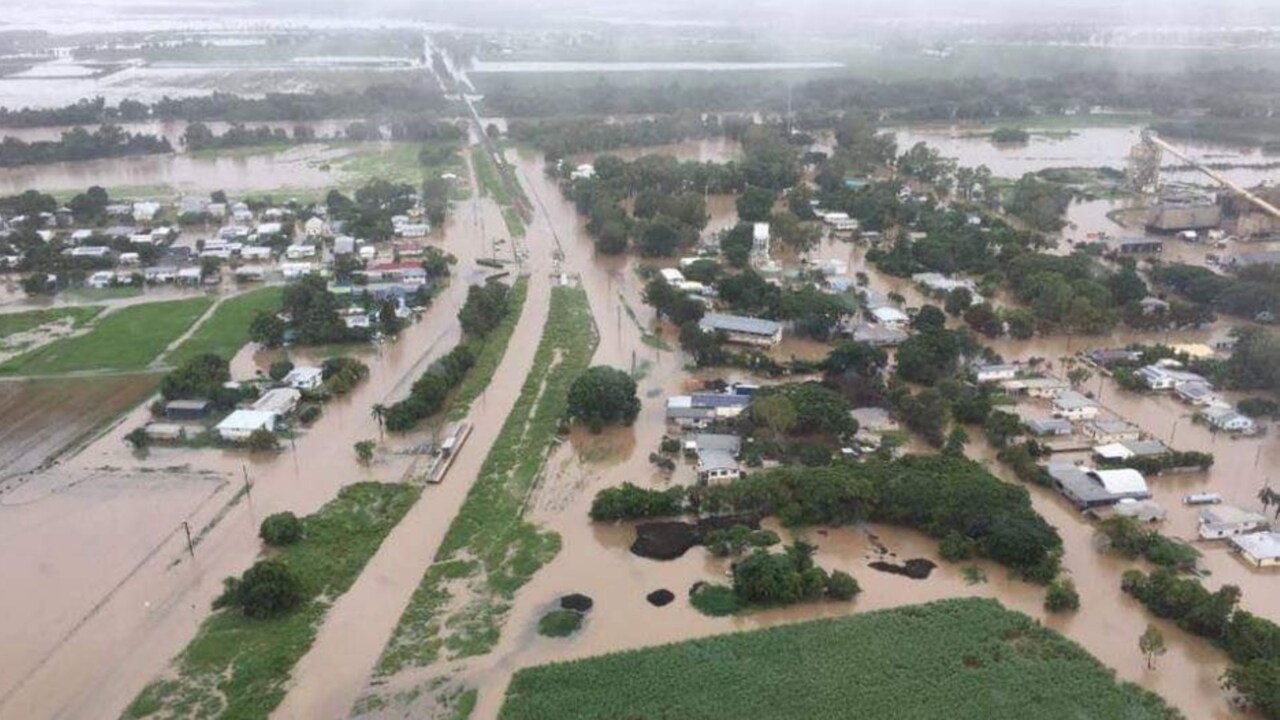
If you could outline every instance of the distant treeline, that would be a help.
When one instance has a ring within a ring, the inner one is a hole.
[[[182,145],[191,150],[220,149],[287,143],[313,142],[318,139],[315,129],[308,125],[299,125],[289,130],[262,125],[257,127],[235,124],[219,135],[202,122],[188,124],[182,138]],[[375,121],[354,121],[342,130],[342,138],[354,141],[376,141],[389,139],[395,141],[416,142],[442,141],[455,143],[464,137],[465,130],[463,125],[427,117],[414,117],[392,122],[385,126]]]
[[[92,133],[80,127],[63,132],[60,140],[25,142],[8,136],[0,144],[0,167],[10,167],[46,163],[169,153],[174,150],[166,139],[150,135],[129,133],[113,125],[105,125]]]
[[[448,107],[448,102],[438,89],[424,82],[372,84],[359,91],[318,91],[310,93],[268,93],[265,97],[253,98],[224,93],[184,98],[164,98],[151,104],[126,99],[115,105],[108,105],[103,98],[85,99],[61,108],[0,108],[0,127],[30,127],[132,122],[159,120],[196,122],[218,120],[232,122],[304,121],[334,118],[413,115],[425,112],[437,113]]]
[[[591,85],[553,84],[541,79],[525,80],[502,77],[482,83],[489,113],[517,117],[540,117],[556,115],[602,115],[695,112],[786,111],[789,101],[801,124],[830,126],[832,114],[852,110],[883,112],[897,120],[982,120],[1084,112],[1096,107],[1139,110],[1165,118],[1196,109],[1218,118],[1265,118],[1280,93],[1280,71],[1225,71],[1191,71],[1175,75],[1146,75],[1111,73],[1079,73],[1033,78],[990,77],[886,82],[857,77],[830,77],[813,79],[789,86],[769,77],[729,80],[721,83],[616,81],[603,76]]]
[[[624,147],[649,147],[679,142],[694,138],[725,134],[725,129],[719,116],[702,116],[696,113],[679,113],[626,122],[605,122],[590,118],[517,119],[508,123],[508,134],[513,139],[531,144],[543,151],[548,160],[557,160],[569,155],[581,153],[598,153]]]

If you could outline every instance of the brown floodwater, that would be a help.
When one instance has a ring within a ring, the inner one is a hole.
[[[403,451],[431,437],[431,428],[386,440],[371,467],[359,466],[351,449],[354,442],[380,436],[368,408],[400,399],[428,363],[454,346],[460,337],[456,314],[463,301],[475,258],[492,254],[490,233],[501,227],[500,214],[481,200],[460,207],[444,234],[443,247],[460,258],[455,277],[419,321],[366,357],[372,375],[352,392],[325,405],[324,415],[278,455],[250,455],[236,450],[155,448],[143,459],[131,454],[121,437],[146,420],[147,408],[139,407],[92,444],[2,496],[0,527],[6,528],[0,550],[5,587],[26,587],[38,608],[21,607],[0,617],[0,638],[7,672],[0,676],[0,717],[49,717],[92,718],[117,716],[147,682],[157,677],[194,634],[226,576],[240,573],[261,549],[256,525],[268,513],[287,510],[306,515],[327,501],[344,485],[361,480],[401,481],[415,471],[415,457]],[[480,410],[513,393],[521,374],[512,372],[475,403]],[[272,356],[244,351],[234,361],[236,377],[248,377]],[[429,489],[421,506],[430,508],[432,489],[459,496],[466,488],[461,482]],[[185,522],[197,540],[194,561],[186,558]],[[325,352],[291,351],[295,360],[318,360]],[[531,284],[529,309],[543,305],[537,283]],[[410,590],[429,559],[407,575]],[[464,449],[455,473],[467,462],[479,462]],[[248,497],[236,498],[246,479],[253,484]],[[448,516],[430,522],[444,528]],[[11,533],[8,528],[41,529]]]
[[[697,581],[725,582],[727,564],[698,547],[669,563],[638,558],[628,551],[634,532],[628,524],[592,524],[586,514],[596,490],[626,481],[653,487],[693,482],[692,466],[682,462],[669,477],[646,459],[664,433],[663,400],[667,394],[688,390],[692,380],[677,353],[655,353],[641,344],[635,323],[615,322],[612,303],[619,293],[628,299],[647,328],[652,311],[638,302],[641,282],[634,273],[618,271],[632,260],[592,259],[591,245],[572,209],[543,181],[536,162],[522,158],[523,179],[536,188],[558,229],[570,266],[583,261],[598,271],[583,276],[603,337],[594,362],[627,366],[632,351],[656,360],[639,386],[643,408],[633,428],[609,430],[597,436],[576,432],[549,459],[546,475],[531,501],[531,519],[562,535],[563,551],[518,594],[498,647],[490,655],[400,674],[379,690],[386,695],[420,686],[431,678],[449,675],[454,682],[481,689],[475,717],[495,717],[511,674],[521,667],[720,633],[957,596],[989,596],[1066,634],[1126,679],[1156,691],[1192,718],[1238,717],[1217,685],[1228,659],[1206,643],[1158,620],[1119,590],[1121,573],[1142,564],[1097,552],[1090,523],[1057,495],[1043,488],[1029,488],[1035,508],[1062,533],[1066,552],[1063,565],[1082,595],[1082,610],[1066,616],[1050,615],[1043,610],[1043,588],[1012,579],[1004,569],[985,562],[973,563],[985,573],[987,581],[969,585],[961,567],[941,561],[934,541],[914,531],[877,525],[806,532],[819,546],[820,564],[853,572],[865,590],[852,604],[820,603],[726,618],[704,618],[687,603],[688,588]],[[1166,531],[1183,538],[1194,534],[1194,513],[1179,503],[1187,489],[1238,484],[1243,489],[1229,500],[1257,491],[1244,466],[1274,464],[1280,449],[1269,440],[1227,441],[1185,421],[1177,430],[1176,447],[1189,449],[1233,443],[1210,473],[1152,479],[1158,498],[1172,512]],[[1280,616],[1268,575],[1251,572],[1220,546],[1203,547],[1210,588],[1229,581],[1244,588],[1245,607],[1270,617]],[[596,599],[581,632],[569,639],[546,639],[535,632],[538,618],[571,591],[584,593]],[[1104,389],[1104,402],[1166,440],[1177,409],[1170,397],[1120,397]],[[912,305],[924,301],[908,280],[882,276],[863,262],[861,246],[825,241],[811,257],[849,259],[851,272],[865,271],[876,289],[901,292]],[[875,555],[868,533],[874,533],[900,561],[924,557],[940,565],[927,580],[914,580],[868,568]],[[1113,339],[1052,338],[1017,344],[1009,341],[997,349],[1010,357],[1057,357]],[[1164,630],[1170,648],[1155,671],[1146,671],[1136,638],[1150,621]],[[981,443],[973,443],[972,454],[1009,482],[1015,482]],[[644,596],[659,588],[673,591],[678,601],[660,609],[649,604]],[[426,696],[385,716],[428,712],[434,701]],[[1205,339],[1204,331],[1185,339]]]

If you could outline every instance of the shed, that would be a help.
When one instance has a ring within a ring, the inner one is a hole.
[[[311,391],[320,388],[323,382],[323,372],[321,368],[310,366],[300,366],[293,368],[281,381],[291,388],[302,391]]]
[[[198,420],[206,416],[209,412],[211,405],[209,401],[198,399],[187,399],[183,400],[173,400],[164,405],[164,414],[167,420],[186,421]]]
[[[215,428],[220,437],[225,440],[235,442],[241,442],[248,439],[255,430],[275,431],[278,415],[274,412],[255,410],[236,410],[229,415],[221,422]]]

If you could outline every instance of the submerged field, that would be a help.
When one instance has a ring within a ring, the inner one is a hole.
[[[665,646],[522,670],[514,676],[500,717],[504,720],[561,720],[609,718],[706,720],[747,718],[796,719],[845,718],[935,718],[1131,720],[1181,717],[1158,697],[1131,684],[1117,684],[1113,673],[1074,643],[989,599],[959,599],[756,631],[730,634]]]
[[[334,500],[304,519],[303,540],[274,552],[272,557],[287,564],[298,576],[308,599],[300,608],[269,619],[252,619],[235,610],[217,610],[202,625],[198,635],[175,661],[172,675],[148,685],[125,712],[124,718],[267,718],[283,698],[291,669],[310,647],[331,604],[348,590],[384,539],[418,498],[418,490],[412,486],[366,482],[345,487]]]
[[[144,369],[171,343],[183,334],[212,304],[213,300],[204,296],[187,299],[152,303],[126,307],[99,317],[88,333],[54,342],[0,364],[0,375],[49,375],[85,371],[131,371]]]

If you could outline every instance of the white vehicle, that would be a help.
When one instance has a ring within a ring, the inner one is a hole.
[[[1207,493],[1195,493],[1184,496],[1183,503],[1187,505],[1207,505],[1218,504],[1223,501],[1219,493],[1205,492]]]

